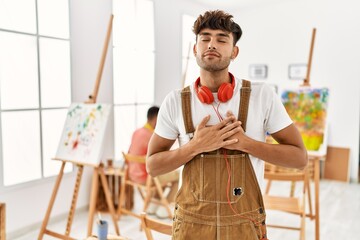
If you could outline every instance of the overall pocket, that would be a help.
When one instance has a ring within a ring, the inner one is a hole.
[[[230,171],[231,179],[230,177],[229,198],[231,203],[237,202],[242,196],[245,190],[245,161],[244,163],[245,154],[240,154],[224,156],[223,154],[211,155],[201,154],[191,161],[189,168],[191,183],[191,191],[195,199],[200,202],[209,202],[216,203],[214,202],[227,203],[227,192],[229,173]]]

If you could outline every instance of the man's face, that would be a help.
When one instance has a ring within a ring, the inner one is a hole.
[[[197,37],[197,42],[194,48],[194,54],[196,58],[198,65],[203,69],[210,72],[220,71],[226,69],[229,65],[231,60],[237,56],[238,50],[237,46],[233,46],[233,36],[231,33],[220,30],[214,30],[206,28],[199,33]]]

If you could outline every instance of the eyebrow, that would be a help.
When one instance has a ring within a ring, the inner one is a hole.
[[[230,35],[225,33],[218,33],[214,36],[225,37],[230,38]],[[212,34],[208,32],[203,32],[198,34],[201,36],[211,36]]]

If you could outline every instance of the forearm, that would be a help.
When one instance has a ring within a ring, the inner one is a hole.
[[[307,152],[305,148],[301,145],[300,146],[296,145],[288,144],[270,144],[254,140],[247,137],[244,141],[242,151],[246,152],[253,156],[275,165],[277,165],[285,167],[303,169],[306,165],[308,160],[307,157]]]
[[[158,152],[153,154],[149,153],[146,160],[146,168],[148,173],[153,177],[167,173],[176,169],[183,165],[200,153],[195,147],[191,140],[190,142],[174,150],[167,150]]]

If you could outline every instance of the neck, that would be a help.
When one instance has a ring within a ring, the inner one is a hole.
[[[207,87],[213,92],[217,92],[219,87],[224,83],[228,83],[231,82],[231,79],[229,75],[228,69],[221,70],[223,71],[210,72],[202,70],[200,72],[200,84]]]
[[[151,123],[147,122],[144,126],[144,128],[150,130],[152,133],[154,131],[154,127]]]

